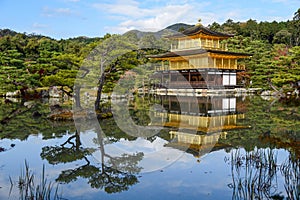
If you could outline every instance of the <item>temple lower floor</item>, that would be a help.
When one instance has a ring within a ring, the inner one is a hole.
[[[214,88],[218,89],[227,88],[238,88],[242,86],[237,83],[237,71],[233,70],[232,71],[228,70],[222,70],[200,69],[198,70],[186,70],[174,71],[176,70],[170,71],[160,71],[156,72],[152,78],[152,85],[156,88],[185,89],[210,89]]]

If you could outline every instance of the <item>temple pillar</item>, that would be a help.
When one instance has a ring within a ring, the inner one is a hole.
[[[202,44],[200,36],[199,38],[199,43],[201,48],[202,48]]]
[[[224,67],[224,59],[222,57],[221,61],[221,65],[223,69]]]
[[[216,58],[214,58],[214,68],[216,68]]]

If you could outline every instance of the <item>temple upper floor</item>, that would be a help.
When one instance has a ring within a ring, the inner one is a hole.
[[[162,63],[158,70],[177,70],[200,69],[208,68],[212,69],[233,70],[245,70],[245,66],[238,64],[238,59],[248,58],[253,55],[251,54],[236,52],[231,52],[227,50],[227,45],[225,40],[233,36],[233,35],[213,31],[199,24],[187,29],[181,33],[174,34],[167,37],[172,40],[171,51],[162,54],[147,56],[150,58],[157,60],[161,60]],[[164,65],[165,61],[169,61],[167,65]]]
[[[187,29],[181,33],[174,34],[168,37],[168,38],[172,40],[173,42],[171,46],[171,51],[177,51],[191,49],[211,49],[218,50],[227,51],[227,44],[223,43],[222,41],[227,39],[234,36],[233,35],[214,31],[213,31],[199,24],[196,25]]]
[[[156,66],[156,70],[160,71],[161,70],[178,70],[197,69],[212,68],[210,69],[241,70],[245,70],[245,66],[238,63],[238,59],[248,58],[253,54],[239,53],[226,51],[212,50],[197,49],[195,50],[190,50],[173,52],[169,52],[162,54],[150,56],[148,57],[150,58],[163,61]]]
[[[227,45],[227,43],[220,43],[222,42],[218,39],[204,38],[200,38],[200,37],[198,38],[189,38],[179,39],[175,41],[171,44],[171,51],[176,51],[192,49],[211,49],[215,50],[226,51],[228,50]]]

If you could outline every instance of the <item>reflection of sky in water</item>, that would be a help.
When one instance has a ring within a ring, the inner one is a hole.
[[[115,157],[120,156],[123,154],[132,154],[140,152],[143,152],[144,155],[142,160],[139,162],[139,166],[142,167],[142,172],[149,172],[162,169],[167,166],[171,164],[182,157],[184,152],[179,150],[164,146],[169,142],[159,137],[157,137],[152,141],[147,140],[143,138],[138,137],[136,140],[130,141],[126,139],[121,139],[117,142],[105,145],[104,149],[106,154],[110,155]],[[95,144],[93,139],[97,138],[97,134],[92,131],[88,131],[88,133],[83,133],[81,139],[84,147],[94,148],[98,148],[98,145]],[[97,151],[92,154],[96,160],[101,161],[101,155],[100,150]]]
[[[88,185],[87,180],[79,178],[77,181],[60,185],[60,189],[65,197],[72,199],[140,199],[157,199],[161,197],[161,199],[231,199],[232,191],[227,185],[232,182],[230,164],[224,162],[224,156],[231,156],[223,150],[212,152],[200,159],[200,163],[191,154],[183,153],[178,150],[167,148],[163,155],[154,158],[150,156],[148,161],[141,162],[140,165],[149,165],[149,162],[163,162],[169,152],[169,154],[180,152],[180,158],[167,167],[160,170],[147,173],[142,173],[138,184],[131,186],[128,191],[114,194],[108,194],[99,189],[93,189]],[[1,141],[1,146],[8,148],[12,143],[17,145],[5,152],[0,152],[0,199],[7,199],[10,186],[9,179],[10,175],[15,184],[22,168],[24,168],[24,161],[27,160],[38,181],[42,170],[42,165],[45,163],[47,179],[52,180],[58,177],[59,173],[63,170],[75,168],[85,163],[82,160],[64,164],[49,165],[47,161],[40,158],[41,148],[44,146],[50,146],[59,145],[66,141],[68,136],[58,139],[42,140],[42,136],[31,136],[25,141],[13,140],[13,141],[5,139]],[[143,151],[150,153],[156,150],[162,150],[165,142],[163,139],[158,138],[151,143],[141,138],[134,141],[123,140],[114,145],[129,152],[136,151]],[[286,151],[282,150],[277,150],[278,154],[278,163],[280,163],[288,156]],[[14,189],[13,194],[9,199],[15,199],[18,195],[17,189]],[[280,183],[278,191],[284,191],[283,185]],[[119,153],[114,151],[115,147],[109,153]]]

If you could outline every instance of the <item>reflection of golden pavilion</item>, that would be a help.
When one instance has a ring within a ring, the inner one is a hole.
[[[160,109],[156,109],[153,113],[156,125],[168,127],[172,129],[169,133],[172,141],[167,146],[183,150],[187,150],[195,156],[198,157],[206,152],[204,151],[219,148],[224,148],[225,146],[218,143],[219,138],[226,139],[227,131],[238,129],[249,128],[245,126],[239,125],[239,121],[245,118],[244,110],[242,110],[243,106],[238,105],[242,103],[241,97],[190,97],[158,96],[162,106]]]
[[[170,131],[169,134],[170,134],[170,138],[172,142],[168,143],[166,146],[178,149],[192,154],[196,157],[200,157],[205,154],[211,151],[228,147],[228,145],[226,145],[219,143],[219,139],[226,139],[227,132],[218,132],[211,134],[203,134],[201,135],[184,132],[174,131]]]
[[[237,124],[237,120],[244,119],[245,115],[239,110],[237,110],[237,98],[235,97],[184,97],[164,96],[160,96],[161,100],[162,108],[164,108],[160,110],[158,109],[153,113],[157,123],[163,126],[184,129],[194,130],[197,132],[207,133],[211,133],[234,129],[240,128],[244,128],[244,126],[240,126]]]
[[[170,140],[171,138],[172,142],[166,145],[177,149],[181,149],[188,152],[192,154],[196,157],[200,157],[209,151],[213,150],[228,147],[226,146],[218,143],[218,142],[220,138],[225,139],[226,139],[227,132],[218,132],[211,134],[203,134],[201,135],[184,132],[175,131],[171,131],[169,132],[170,136]]]
[[[175,139],[179,142],[181,143],[185,143],[197,145],[214,145],[219,139],[220,138],[226,139],[227,132],[223,132],[215,134],[205,135],[197,135],[184,132],[172,131],[169,132],[170,136],[170,139]]]
[[[238,126],[236,123],[238,119],[244,119],[244,114],[235,114],[223,116],[195,116],[178,114],[166,113],[158,113],[154,116],[157,117],[161,117],[162,121],[162,125],[168,127],[178,127],[184,129],[192,129],[197,131],[198,132],[210,133],[215,132],[240,128],[243,128],[243,126]],[[164,122],[165,119],[169,119],[168,120]]]

